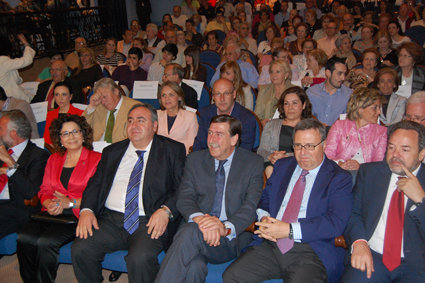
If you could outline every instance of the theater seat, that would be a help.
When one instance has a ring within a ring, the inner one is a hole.
[[[0,239],[0,255],[11,255],[15,253],[16,253],[17,241],[17,233],[12,233]]]
[[[106,254],[104,261],[102,263],[102,268],[107,269],[112,271],[127,272],[126,263],[124,258],[127,254],[127,251],[122,250],[112,253]],[[208,273],[205,283],[211,283],[222,282],[222,274],[224,271],[233,261],[231,261],[221,264],[208,264]],[[60,263],[72,264],[71,253],[71,247],[72,243],[68,243],[60,249],[59,262]],[[161,252],[158,256],[159,263],[161,263],[165,257],[165,253]],[[269,280],[263,282],[272,283],[282,282],[282,280]]]

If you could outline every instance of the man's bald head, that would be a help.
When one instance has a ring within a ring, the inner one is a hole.
[[[60,82],[64,80],[68,72],[68,69],[66,63],[62,60],[57,60],[52,63],[50,71],[53,81],[56,83]]]

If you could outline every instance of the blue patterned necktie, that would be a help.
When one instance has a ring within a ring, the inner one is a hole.
[[[219,160],[219,164],[217,169],[216,172],[216,193],[214,199],[213,207],[211,211],[211,215],[219,218],[221,213],[222,206],[222,202],[224,190],[225,180],[225,171],[223,165],[227,162],[227,158],[226,160]]]
[[[137,230],[139,226],[139,190],[144,163],[143,158],[145,151],[136,151],[139,157],[131,173],[130,179],[128,185],[126,195],[125,205],[124,220],[124,227],[129,234],[133,234]]]

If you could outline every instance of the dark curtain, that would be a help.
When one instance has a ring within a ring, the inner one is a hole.
[[[113,36],[119,40],[123,39],[122,38],[123,31],[128,28],[126,8],[126,1],[122,0],[117,1],[115,0],[98,0],[99,6],[103,6],[105,8],[102,13],[101,17],[104,24],[109,24],[111,25],[109,30],[111,34],[105,34],[104,37],[105,38]]]

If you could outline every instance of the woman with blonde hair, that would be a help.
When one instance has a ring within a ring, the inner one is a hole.
[[[355,171],[359,169],[360,164],[378,161],[382,161],[385,154],[387,142],[387,128],[378,124],[378,118],[381,113],[381,96],[378,90],[371,88],[362,87],[355,90],[349,100],[347,106],[347,120],[337,120],[330,129],[326,142],[325,152],[327,157],[337,162],[340,167],[346,170]]]
[[[93,50],[90,48],[83,48],[78,51],[80,61],[78,69],[74,77],[75,80],[80,83],[82,89],[84,94],[88,94],[93,87],[95,82],[102,78],[103,78],[103,73],[100,65],[96,62]]]
[[[161,110],[157,110],[158,118],[158,127],[157,134],[165,136],[184,144],[186,148],[186,152],[188,155],[189,150],[193,143],[198,131],[198,125],[196,113],[185,109],[184,100],[184,93],[181,87],[176,82],[167,81],[161,85],[158,94],[158,98],[160,102]]]
[[[265,125],[273,116],[277,108],[277,103],[281,96],[284,91],[288,88],[294,86],[291,84],[292,74],[291,67],[286,61],[280,60],[274,60],[270,65],[270,77],[271,83],[263,86],[260,90],[257,100],[255,110],[255,114],[262,120],[262,124]]]
[[[111,75],[117,66],[121,64],[125,61],[125,56],[117,51],[117,41],[115,38],[111,37],[111,38],[106,39],[104,49],[102,53],[98,55],[97,55],[96,59],[97,63],[104,66],[104,67],[109,73]]]
[[[248,109],[253,110],[253,106],[254,102],[251,88],[242,78],[242,74],[239,65],[233,61],[229,61],[222,65],[220,69],[220,78],[225,78],[233,82],[234,87],[236,91],[236,101],[243,106]]]

